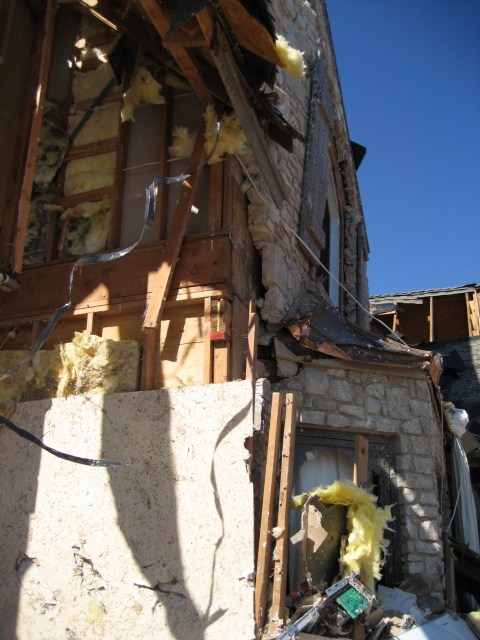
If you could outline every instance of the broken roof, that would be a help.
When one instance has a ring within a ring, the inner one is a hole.
[[[445,296],[471,292],[480,291],[480,283],[474,283],[453,287],[406,292],[385,294],[370,296],[370,306],[373,313],[384,312],[384,311],[393,310],[396,304],[422,304],[425,298]]]
[[[358,361],[397,366],[417,367],[428,369],[434,366],[435,360],[432,352],[413,348],[394,339],[382,338],[371,332],[349,323],[333,308],[320,301],[312,294],[303,289],[296,298],[285,318],[284,325],[296,342],[292,342],[284,332],[279,338],[297,355],[315,352],[321,357],[325,355],[345,360]]]

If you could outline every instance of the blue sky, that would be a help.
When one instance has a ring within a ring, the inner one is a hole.
[[[358,172],[358,176],[370,247],[368,274],[371,295],[454,286],[480,281],[480,0],[326,0],[351,139],[367,147],[367,153]]]

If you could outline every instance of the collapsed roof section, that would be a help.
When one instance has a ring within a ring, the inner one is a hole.
[[[320,357],[329,356],[345,360],[352,360],[385,365],[429,369],[435,370],[438,365],[432,353],[428,351],[416,349],[391,338],[379,338],[376,334],[349,323],[334,309],[317,300],[315,296],[304,289],[300,292],[286,316],[284,325],[296,342],[296,344],[284,333],[282,340],[293,352],[299,355],[314,352]]]

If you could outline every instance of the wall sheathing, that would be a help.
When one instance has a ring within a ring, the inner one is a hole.
[[[146,392],[46,400],[18,404],[13,420],[59,450],[122,462],[121,468],[104,469],[74,464],[40,451],[3,428],[0,432],[3,460],[0,472],[2,517],[0,635],[3,640],[35,638],[41,640],[135,638],[212,639],[231,637],[252,640],[254,547],[253,486],[249,477],[245,440],[255,432],[253,405],[254,389],[249,381],[230,384]]]
[[[401,556],[403,577],[420,573],[430,582],[432,590],[442,594],[443,556],[441,541],[441,519],[439,501],[442,474],[444,470],[442,431],[434,413],[428,382],[424,372],[391,368],[374,368],[362,364],[318,360],[304,365],[297,376],[286,379],[274,387],[279,390],[294,392],[299,400],[299,427],[318,429],[319,436],[323,430],[338,431],[339,435],[374,435],[384,437],[389,446],[393,462],[390,478],[398,497],[398,519],[392,523]]]

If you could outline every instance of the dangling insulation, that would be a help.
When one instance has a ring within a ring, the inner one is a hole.
[[[275,45],[277,53],[283,65],[284,70],[288,73],[300,78],[305,78],[305,66],[302,52],[291,47],[286,39],[281,35],[277,35]]]
[[[73,144],[75,147],[111,139],[119,136],[120,120],[120,105],[117,103],[96,108],[90,117],[83,125],[81,129],[74,139]],[[84,116],[85,112],[80,111],[69,117],[69,133],[71,133]]]
[[[114,184],[115,178],[116,152],[111,152],[103,154],[88,157],[75,159],[69,162],[65,171],[64,194],[67,196],[104,188]]]
[[[204,118],[206,122],[205,143],[205,152],[208,157],[214,148],[212,156],[208,159],[208,164],[213,164],[217,162],[226,154],[241,154],[246,152],[247,144],[247,140],[238,120],[237,116],[234,112],[222,115],[220,123],[220,130],[217,141],[217,116],[213,105],[208,105],[204,114]],[[169,148],[169,152],[170,156],[176,159],[186,158],[191,156],[193,150],[196,134],[192,133],[185,127],[175,127],[173,131],[173,143]]]
[[[67,225],[62,249],[71,255],[80,255],[99,252],[105,249],[109,229],[111,213],[111,200],[105,200],[100,202],[88,202],[82,203],[73,208],[66,209],[61,217]]]
[[[110,64],[102,64],[97,68],[88,72],[75,72],[72,87],[74,102],[77,103],[94,99],[102,92],[109,82],[115,79],[113,70]]]
[[[57,346],[60,355],[62,366],[57,395],[62,396],[85,394],[112,393],[137,390],[138,386],[140,347],[138,343],[132,340],[116,341],[101,338],[94,335],[85,335],[76,332],[73,342]]]
[[[134,80],[131,86],[124,95],[124,105],[121,114],[121,118],[122,122],[131,121],[135,121],[134,112],[135,108],[141,103],[146,103],[158,105],[167,103],[162,93],[162,87],[153,77],[146,67],[141,65],[136,72]]]
[[[388,542],[384,537],[384,531],[387,527],[387,523],[392,520],[391,510],[389,506],[381,508],[376,505],[377,498],[351,483],[343,481],[337,481],[325,488],[320,487],[293,498],[293,508],[301,508],[306,501],[309,495],[317,496],[324,505],[338,504],[348,506],[347,525],[349,533],[347,547],[341,560],[345,573],[352,571],[359,573],[362,568],[366,576],[365,581],[370,589],[374,590],[374,579],[379,579],[381,575],[380,570],[385,560]]]
[[[209,160],[209,164],[213,164],[217,162],[226,154],[232,155],[245,153],[247,143],[247,139],[241,127],[237,116],[234,111],[230,113],[222,115],[220,123],[220,130],[217,143],[213,155]],[[216,139],[217,115],[212,105],[208,105],[205,112],[204,117],[206,122],[205,145],[206,154],[210,154],[215,145]]]

